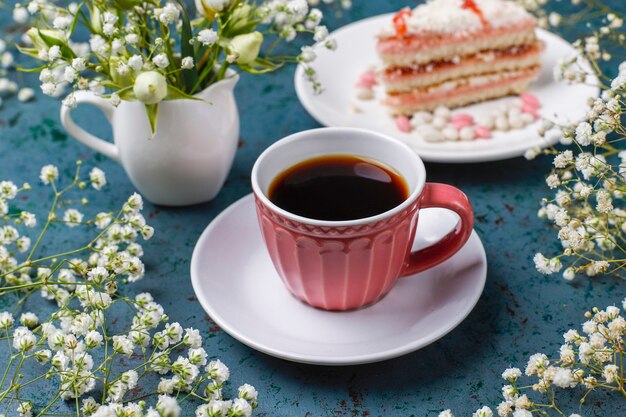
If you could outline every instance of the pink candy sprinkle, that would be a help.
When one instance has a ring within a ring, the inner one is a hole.
[[[464,113],[458,113],[453,115],[452,115],[451,119],[452,123],[459,122],[459,123],[463,122],[469,126],[473,124],[474,124],[474,118],[470,114]]]
[[[521,93],[519,96],[520,98],[523,102],[526,107],[526,105],[534,107],[536,109],[542,106],[541,105],[541,104],[537,97],[529,93]]]
[[[370,72],[366,72],[362,74],[361,74],[357,83],[357,85],[365,87],[370,88],[378,84],[378,82],[374,73]]]
[[[488,139],[492,137],[492,133],[490,129],[484,126],[476,126],[474,129],[474,133],[477,138],[484,139]]]
[[[395,118],[396,125],[397,127],[401,132],[408,133],[411,131],[411,124],[409,118],[405,116],[399,116]]]
[[[466,119],[462,119],[460,120],[452,120],[452,123],[451,123],[455,129],[459,131],[463,129],[463,128],[470,127],[473,125],[473,122],[469,121]]]
[[[538,117],[537,107],[535,107],[526,103],[524,103],[521,110],[523,113],[527,113],[531,115],[535,119],[539,118]]]

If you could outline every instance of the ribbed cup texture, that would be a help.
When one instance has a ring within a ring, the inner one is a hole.
[[[274,265],[287,288],[296,298],[313,306],[328,310],[350,310],[371,304],[389,292],[399,275],[407,259],[413,239],[418,215],[418,202],[414,203],[406,209],[389,218],[367,224],[352,227],[320,227],[292,221],[271,210],[255,196],[257,213],[263,237]]]

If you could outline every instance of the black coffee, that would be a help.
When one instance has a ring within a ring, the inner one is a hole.
[[[404,179],[397,173],[388,167],[373,160],[349,155],[329,155],[303,161],[279,174],[271,183],[268,192],[269,199],[279,207],[291,213],[313,219],[335,221],[350,220],[370,217],[387,211],[401,204],[408,196],[408,187]]]

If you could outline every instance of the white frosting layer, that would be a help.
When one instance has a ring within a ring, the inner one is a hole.
[[[483,25],[479,16],[470,9],[462,8],[463,0],[431,0],[426,3],[416,7],[406,19],[408,32],[414,34],[429,32],[446,34],[455,33],[465,33],[483,30]],[[503,0],[475,0],[476,4],[491,27],[498,28],[514,25],[518,25],[524,21],[532,20],[533,18],[523,7],[511,1]],[[388,35],[396,33],[392,26],[383,32]]]

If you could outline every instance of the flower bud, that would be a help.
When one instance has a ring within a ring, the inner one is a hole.
[[[237,55],[235,62],[239,64],[251,64],[258,57],[263,40],[263,36],[260,32],[256,32],[235,36],[230,43],[231,52]]]
[[[134,94],[138,100],[146,104],[156,104],[162,101],[167,96],[167,81],[163,75],[156,71],[148,71],[140,74],[136,79],[133,88]]]
[[[26,34],[30,39],[36,49],[48,48],[53,45],[62,45],[66,43],[66,39],[62,31],[55,30],[43,29],[41,30],[35,27],[31,27],[31,28],[27,30]],[[44,40],[44,36],[47,40],[49,41]]]
[[[232,0],[195,0],[195,5],[197,10],[199,14],[205,16],[209,20],[214,20],[216,13],[221,12],[229,6]]]

